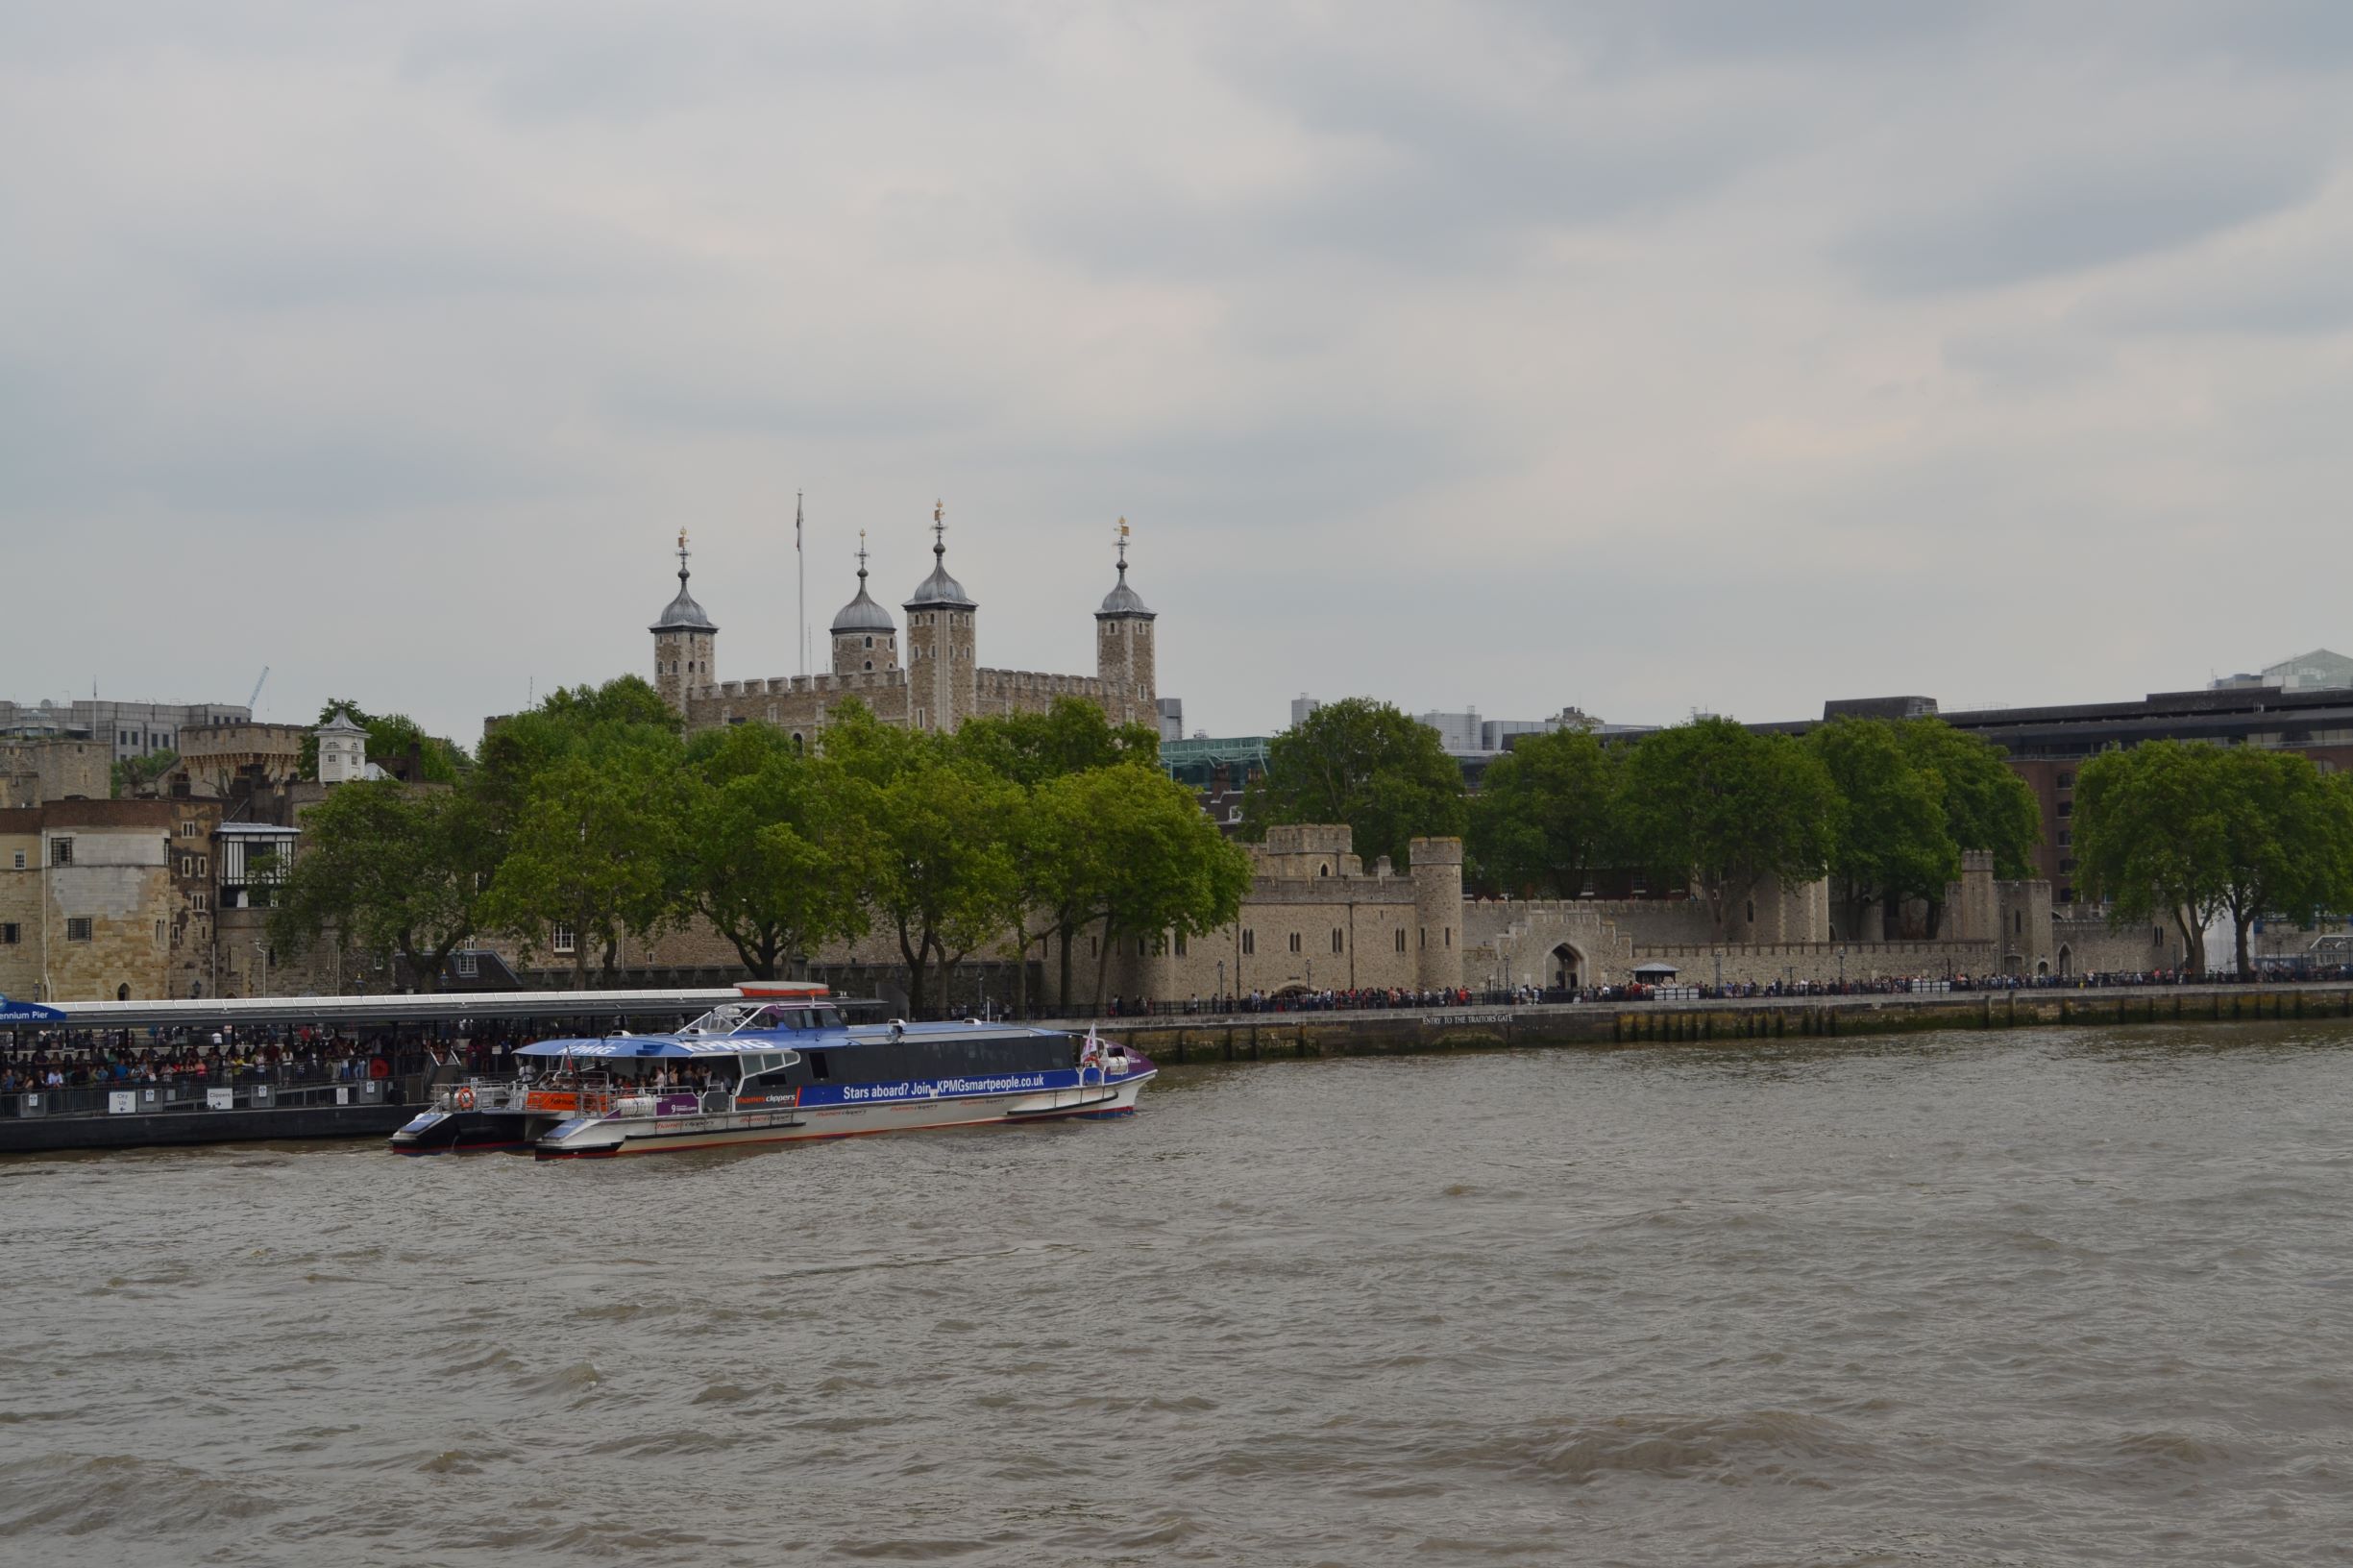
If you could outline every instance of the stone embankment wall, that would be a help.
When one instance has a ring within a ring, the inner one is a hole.
[[[2312,985],[2053,989],[1900,995],[1767,998],[1684,1003],[1609,1004],[1241,1016],[1228,1018],[1174,1017],[1099,1022],[1100,1033],[1132,1044],[1163,1065],[1271,1059],[1414,1054],[1462,1049],[1632,1045],[1871,1036],[1936,1030],[2291,1020],[2353,1019],[2353,985]]]
[[[1676,965],[1682,982],[1715,984],[1719,962],[1724,983],[1824,983],[1892,978],[1979,976],[1999,972],[1999,954],[1995,943],[1819,943],[1751,945],[1666,944],[1632,948],[1636,965],[1658,962]]]

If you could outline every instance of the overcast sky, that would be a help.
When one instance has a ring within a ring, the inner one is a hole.
[[[895,607],[924,576],[936,498],[989,666],[1091,673],[1091,611],[1111,583],[1114,519],[1135,526],[1133,582],[1161,615],[1161,687],[1213,735],[1268,730],[1300,690],[1536,719],[1571,702],[1610,721],[1804,717],[1831,697],[1924,692],[1951,706],[2131,698],[2352,639],[2345,523],[2353,446],[2353,4],[1845,3],[1096,5],[280,3],[0,5],[0,696],[242,700],[265,664],[264,717],[297,721],[342,695],[460,738],[549,686],[644,672],[685,526],[723,678],[797,672],[791,514],[806,491],[810,615],[820,649],[868,530],[878,599]]]

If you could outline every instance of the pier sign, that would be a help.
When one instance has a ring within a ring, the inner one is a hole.
[[[61,1023],[67,1021],[67,1016],[61,1010],[37,1003],[13,1001],[0,994],[0,1026],[22,1024]]]

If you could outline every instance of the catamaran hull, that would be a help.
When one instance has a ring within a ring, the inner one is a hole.
[[[1148,1068],[1102,1083],[1004,1094],[940,1096],[880,1104],[831,1106],[674,1117],[582,1117],[557,1125],[532,1144],[539,1160],[579,1159],[847,1138],[882,1133],[1019,1124],[1045,1120],[1115,1118],[1134,1115],[1141,1089],[1157,1072]]]
[[[395,1152],[413,1156],[527,1149],[531,1143],[532,1130],[528,1124],[536,1120],[542,1131],[556,1118],[499,1111],[429,1111],[418,1115],[392,1135],[388,1143]]]

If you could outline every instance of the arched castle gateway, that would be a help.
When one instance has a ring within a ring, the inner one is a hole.
[[[934,569],[904,603],[905,629],[869,595],[864,533],[858,553],[857,592],[836,616],[830,628],[831,673],[721,682],[716,675],[716,625],[689,592],[689,554],[683,530],[678,541],[678,592],[652,628],[656,688],[692,732],[735,723],[764,721],[807,738],[822,727],[827,711],[846,698],[858,698],[886,723],[914,729],[953,730],[974,716],[1044,711],[1060,696],[1093,701],[1113,723],[1156,723],[1154,614],[1126,580],[1127,527],[1120,523],[1116,582],[1096,612],[1097,673],[1091,676],[987,669],[977,664],[977,603],[945,567],[944,507],[934,507]]]

